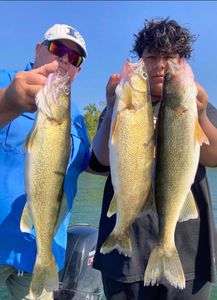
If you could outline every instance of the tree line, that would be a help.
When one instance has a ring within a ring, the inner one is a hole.
[[[89,141],[92,142],[92,140],[97,130],[99,118],[101,113],[105,106],[105,102],[103,101],[102,101],[98,104],[100,104],[100,108],[99,110],[96,106],[96,104],[89,104],[83,108],[84,112],[83,117],[86,124]]]

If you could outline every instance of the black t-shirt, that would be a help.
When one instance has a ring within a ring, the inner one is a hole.
[[[217,257],[217,235],[215,227],[213,214],[210,194],[207,180],[205,167],[199,164],[194,184],[192,186],[192,190],[199,209],[199,219],[191,220],[184,222],[178,222],[176,227],[175,236],[175,242],[181,261],[185,275],[187,281],[196,278],[202,278],[212,282],[215,281],[216,266],[215,265],[215,257]],[[102,271],[109,277],[115,280],[123,282],[129,282],[143,281],[145,269],[147,264],[150,253],[156,243],[158,234],[158,222],[156,212],[147,211],[142,211],[137,217],[133,224],[129,227],[132,246],[132,257],[130,258],[120,255],[115,249],[110,253],[105,255],[100,253],[100,248],[115,226],[116,218],[116,214],[109,218],[106,216],[113,194],[113,188],[110,175],[109,175],[106,182],[104,191],[102,208],[99,229],[98,243],[94,260],[93,267]],[[217,110],[210,104],[208,104],[207,113],[212,123],[217,127]],[[93,157],[95,170],[100,169],[100,164]]]

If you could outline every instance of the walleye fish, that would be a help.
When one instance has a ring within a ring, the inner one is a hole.
[[[191,189],[196,173],[199,161],[200,147],[202,143],[209,143],[208,140],[198,122],[198,118],[196,98],[197,94],[197,88],[194,81],[194,76],[190,67],[183,59],[179,65],[176,65],[171,62],[168,63],[168,71],[164,79],[163,97],[162,99],[158,121],[157,138],[157,153],[155,185],[155,199],[159,222],[159,237],[156,247],[152,250],[145,273],[144,280],[144,285],[154,285],[165,279],[173,286],[181,289],[185,288],[185,278],[180,259],[176,247],[174,237],[177,221],[184,221],[197,218],[198,213],[194,198]]]
[[[70,82],[68,73],[63,75],[59,69],[56,72],[49,75],[47,80],[47,84],[40,90],[36,96],[36,104],[38,108],[37,116],[33,130],[27,138],[25,145],[27,150],[27,154],[25,168],[25,182],[27,197],[27,202],[23,212],[20,225],[21,231],[26,232],[30,232],[33,224],[35,229],[37,246],[37,255],[34,267],[30,291],[34,299],[38,299],[44,288],[51,292],[58,289],[58,276],[55,259],[52,253],[52,243],[54,235],[61,218],[61,214],[65,213],[67,205],[65,196],[63,193],[63,182],[69,158],[71,145],[70,138]]]
[[[133,222],[139,213],[148,203],[148,197],[151,191],[152,183],[152,173],[154,149],[154,131],[152,106],[149,92],[148,77],[143,60],[141,58],[137,63],[133,64],[127,60],[122,69],[121,74],[121,79],[116,89],[116,99],[113,112],[110,132],[109,147],[109,154],[112,184],[114,189],[114,195],[109,208],[107,215],[109,217],[116,213],[117,215],[115,228],[102,246],[100,251],[104,254],[108,253],[115,249],[121,254],[131,257],[132,251],[131,243],[129,233],[129,227]]]

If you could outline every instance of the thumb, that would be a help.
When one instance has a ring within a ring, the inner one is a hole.
[[[38,68],[34,69],[34,73],[35,72],[39,74],[43,75],[47,77],[50,73],[52,73],[56,71],[58,67],[58,63],[55,59],[54,61],[48,64],[46,64]]]

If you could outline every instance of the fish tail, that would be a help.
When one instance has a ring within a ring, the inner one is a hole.
[[[133,256],[132,255],[132,249],[130,237],[128,232],[125,233],[120,236],[121,235],[118,235],[113,231],[101,247],[100,252],[104,254],[110,253],[112,250],[116,249],[119,253],[129,257]]]
[[[169,251],[165,249],[160,246],[155,247],[151,253],[145,273],[144,278],[144,285],[146,286],[158,284],[160,280],[165,279],[173,286],[176,288],[185,289],[185,278],[182,267],[180,259],[177,251],[175,245],[174,245],[173,249]]]
[[[39,256],[37,256],[35,265],[33,273],[32,281],[30,287],[30,294],[33,299],[38,299],[42,293],[44,288],[47,292],[50,292],[57,291],[59,287],[59,279],[55,260],[52,254],[51,262],[50,260],[49,264],[45,264],[43,259]]]

